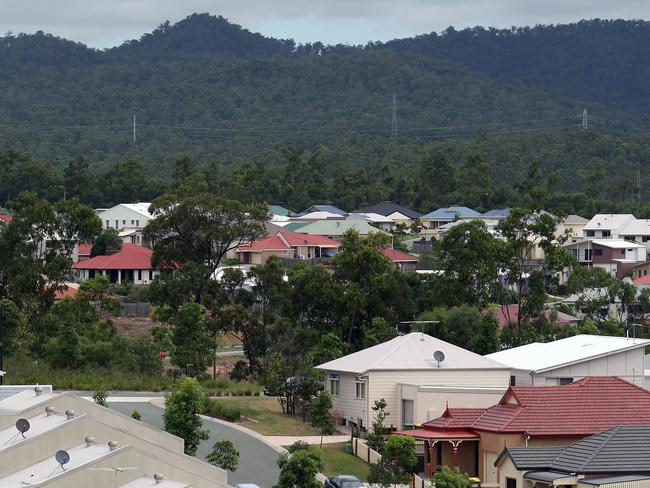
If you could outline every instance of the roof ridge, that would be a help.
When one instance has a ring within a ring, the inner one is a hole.
[[[551,465],[558,459],[560,458],[565,451],[573,445],[584,441],[591,438],[604,435],[608,435],[607,436],[606,440],[602,442],[600,446],[591,452],[591,453],[584,462],[581,462],[579,468],[582,469],[599,453],[614,436],[620,428],[620,425],[613,428],[603,432],[598,433],[594,435],[578,441],[565,447],[559,455],[552,461]]]
[[[413,333],[410,333],[405,335],[396,337],[395,339],[402,339],[399,341],[397,341],[397,344],[378,359],[377,361],[373,363],[371,367],[367,368],[366,367],[366,371],[374,369],[384,360],[390,355],[397,351],[406,341],[406,339]]]

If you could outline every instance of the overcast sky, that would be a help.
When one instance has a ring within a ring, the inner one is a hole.
[[[326,43],[364,43],[370,40],[385,40],[441,30],[450,25],[460,28],[477,25],[503,27],[577,21],[584,18],[597,18],[650,19],[650,0],[320,0],[56,0],[0,0],[0,32],[33,32],[40,30],[100,48],[113,46],[151,31],[166,19],[173,23],[192,13],[205,12],[221,15],[251,30],[275,37],[292,38],[299,42],[320,40]]]

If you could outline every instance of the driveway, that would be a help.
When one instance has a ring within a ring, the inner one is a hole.
[[[271,488],[277,482],[279,475],[279,470],[277,466],[278,452],[257,438],[235,428],[209,421],[204,419],[202,426],[210,431],[210,438],[206,441],[202,442],[197,451],[197,456],[204,460],[210,451],[214,442],[225,437],[234,442],[240,448],[239,469],[233,473],[228,473],[228,481],[231,485],[239,483],[254,483],[263,488]],[[163,409],[146,402],[109,402],[110,408],[130,416],[133,410],[138,410],[142,416],[142,421],[158,428],[162,428],[162,419]]]

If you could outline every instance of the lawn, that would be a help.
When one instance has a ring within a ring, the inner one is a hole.
[[[328,477],[340,474],[348,474],[356,476],[362,481],[367,481],[369,470],[369,465],[355,456],[345,451],[345,443],[335,444],[324,444],[322,449],[317,446],[311,446],[311,448],[320,454],[324,464],[323,473]]]
[[[242,413],[242,420],[238,423],[263,435],[279,436],[282,435],[292,436],[313,435],[319,435],[319,431],[308,422],[303,422],[300,417],[282,414],[279,404],[276,398],[266,397],[222,397],[215,400],[239,407]]]

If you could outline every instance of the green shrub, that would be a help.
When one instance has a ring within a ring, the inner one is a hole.
[[[206,399],[204,413],[206,415],[230,421],[238,421],[241,417],[241,408],[232,405],[228,405],[227,403],[212,399]]]
[[[139,411],[138,410],[134,410],[131,415],[132,418],[136,420],[140,421],[142,417]]]

